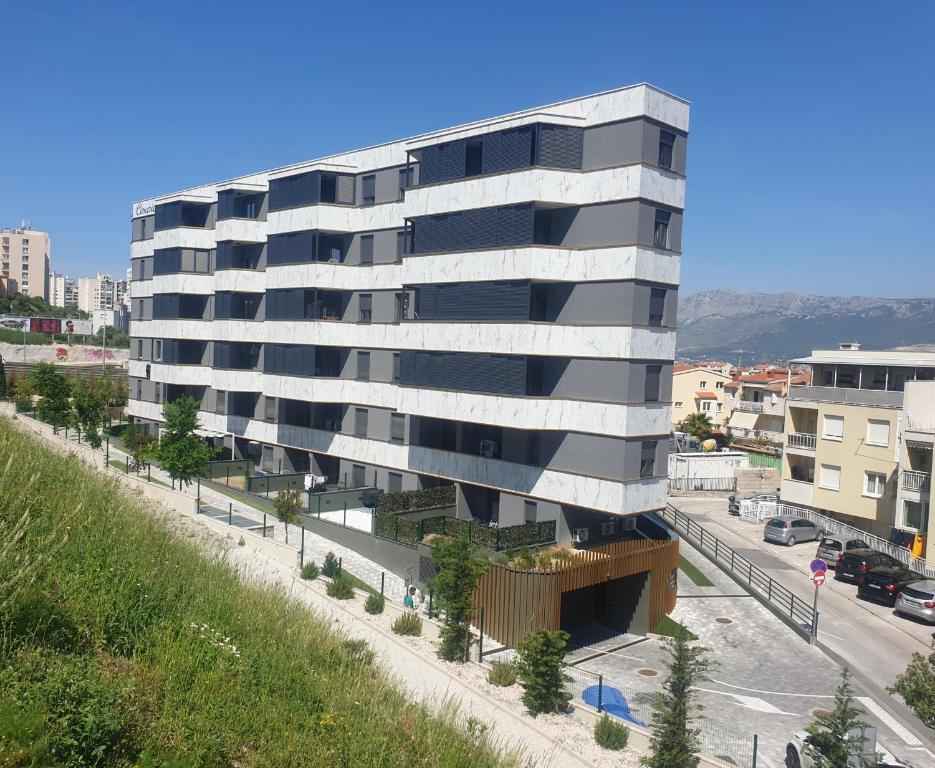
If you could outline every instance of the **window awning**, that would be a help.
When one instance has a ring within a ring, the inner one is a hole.
[[[201,428],[194,430],[195,434],[201,437],[206,438],[225,438],[229,433],[219,432],[214,430],[208,429]]]
[[[695,397],[698,399],[717,399],[717,396],[714,392],[701,390],[695,392]]]
[[[731,428],[749,430],[754,430],[758,418],[758,414],[740,411],[734,411],[731,416],[728,425]]]

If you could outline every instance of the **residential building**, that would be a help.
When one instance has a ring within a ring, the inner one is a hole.
[[[80,278],[78,282],[78,309],[90,313],[96,310],[115,310],[115,300],[117,293],[117,284],[110,274],[99,273],[93,278]],[[121,292],[121,298],[125,290],[125,285]]]
[[[132,208],[132,333],[129,411],[139,424],[159,424],[163,403],[188,394],[200,400],[203,429],[230,455],[251,457],[263,469],[308,473],[392,492],[455,483],[458,515],[500,527],[555,520],[559,542],[619,535],[615,517],[640,515],[664,508],[689,105],[647,84],[519,112],[137,202]]]
[[[77,307],[78,303],[78,295],[77,286],[73,278],[63,274],[52,272],[50,275],[50,303],[54,306],[65,308],[66,307]]]
[[[923,534],[925,538],[920,547],[928,561],[935,561],[935,533],[932,529],[933,522],[930,515],[932,486],[933,452],[935,448],[935,380],[915,380],[906,382],[898,451],[899,473],[895,514],[895,524],[898,529]]]
[[[895,529],[926,530],[924,515],[897,510],[900,461],[907,470],[924,466],[920,458],[899,447],[906,437],[901,434],[904,401],[917,383],[935,381],[935,351],[912,349],[905,350],[863,351],[855,344],[847,344],[836,350],[815,351],[809,356],[792,362],[812,368],[811,385],[791,386],[786,402],[781,493],[783,501],[815,509],[877,535],[889,538]],[[922,399],[915,397],[912,402],[917,414],[926,414]]]
[[[728,426],[735,437],[767,440],[778,445],[782,445],[786,394],[790,385],[804,385],[810,382],[810,372],[770,366],[764,366],[745,370],[735,370],[731,382],[725,385],[726,396],[725,409],[729,416]]]
[[[114,328],[124,333],[129,333],[129,326],[130,314],[126,307],[119,306],[115,309],[99,309],[93,310],[89,313],[92,325],[92,333],[97,333],[101,327]]]
[[[692,364],[676,364],[673,373],[671,422],[674,427],[691,413],[702,413],[708,415],[713,426],[720,427],[726,424],[730,413],[724,409],[726,397],[725,387],[732,381],[731,375],[722,368],[714,366],[700,366]]]
[[[7,279],[7,290],[49,300],[50,238],[48,233],[31,229],[29,222],[24,221],[20,228],[5,228],[0,231],[0,274]],[[10,290],[14,285],[16,290]]]

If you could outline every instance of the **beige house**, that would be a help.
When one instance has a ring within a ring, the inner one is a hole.
[[[732,380],[729,372],[706,367],[677,364],[673,370],[672,415],[672,425],[676,425],[691,413],[703,413],[708,415],[713,425],[721,426],[727,423],[729,415],[724,406],[726,397],[725,388]]]
[[[841,350],[818,351],[795,362],[812,366],[812,385],[791,387],[786,402],[781,497],[787,503],[811,508],[887,539],[895,528],[928,532],[927,507],[909,506],[909,514],[896,508],[900,489],[900,466],[911,459],[905,442],[903,405],[917,383],[935,380],[935,351],[860,351],[857,345],[843,345]],[[913,452],[910,467],[928,467],[922,455]],[[923,499],[903,495],[902,499],[922,503]],[[920,396],[915,401],[921,411],[924,398]],[[925,481],[912,476],[921,485]]]
[[[48,233],[30,229],[28,222],[24,222],[20,229],[8,228],[0,229],[0,274],[4,277],[8,292],[16,292],[49,300],[50,250],[50,239]]]

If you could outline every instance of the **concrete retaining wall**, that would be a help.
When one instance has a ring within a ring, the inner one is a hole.
[[[741,499],[748,498],[760,494],[779,494],[780,476],[778,469],[759,467],[744,469],[738,469],[736,475],[737,486],[736,491],[737,497]]]

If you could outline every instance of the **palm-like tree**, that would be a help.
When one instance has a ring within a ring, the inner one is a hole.
[[[703,439],[708,437],[712,432],[712,424],[709,416],[705,413],[691,413],[677,424],[678,431]]]

